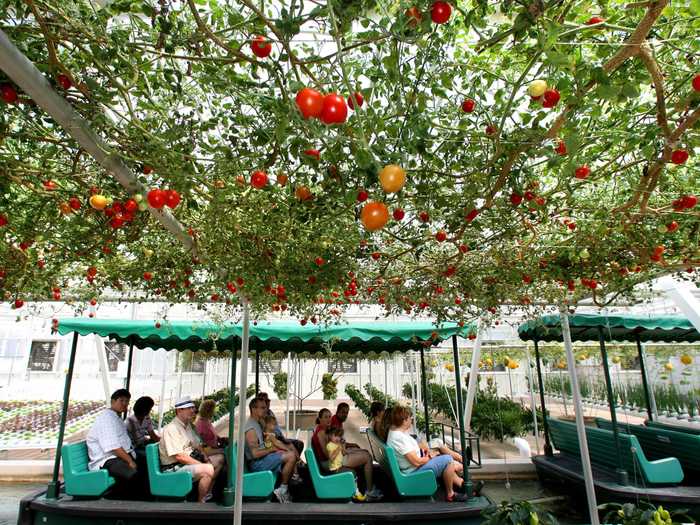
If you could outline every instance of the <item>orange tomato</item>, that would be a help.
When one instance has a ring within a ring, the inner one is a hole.
[[[91,207],[97,210],[103,210],[107,205],[107,201],[106,197],[100,194],[95,194],[90,197],[89,202]]]
[[[277,183],[281,186],[285,186],[288,180],[288,176],[281,172],[277,174],[276,179]]]
[[[386,166],[380,171],[379,176],[380,182],[384,191],[387,193],[395,193],[401,190],[405,183],[406,177],[405,170],[397,165],[391,164]]]
[[[313,196],[309,188],[305,186],[298,186],[295,190],[295,194],[296,198],[303,202],[309,200],[314,197]]]
[[[365,228],[369,231],[376,231],[384,227],[389,218],[389,213],[385,203],[369,201],[363,207],[361,213],[361,220]]]

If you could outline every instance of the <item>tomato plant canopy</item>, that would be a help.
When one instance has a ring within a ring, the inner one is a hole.
[[[68,289],[74,299],[89,300],[108,288],[171,302],[238,304],[237,293],[249,298],[256,314],[281,310],[311,321],[340,315],[344,306],[354,302],[385,305],[388,313],[419,313],[464,322],[504,302],[522,305],[628,293],[636,283],[673,271],[693,278],[700,261],[698,122],[700,118],[700,11],[696,0],[672,5],[668,0],[566,3],[558,0],[425,2],[360,0],[355,2],[171,0],[0,0],[2,31],[104,143],[110,155],[125,164],[143,189],[126,188],[82,147],[49,109],[37,104],[15,80],[0,71],[0,282],[5,298],[20,309],[26,300],[52,300]],[[185,244],[162,227],[157,210],[169,210],[182,227]],[[368,229],[361,219],[365,205],[383,203],[386,213]],[[393,164],[405,174],[386,192],[378,174]],[[358,103],[345,106],[353,93]]]

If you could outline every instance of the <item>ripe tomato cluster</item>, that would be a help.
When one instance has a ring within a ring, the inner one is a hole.
[[[181,201],[181,197],[178,191],[168,189],[164,190],[155,188],[149,191],[147,197],[148,204],[153,208],[158,209],[162,209],[165,205],[172,209],[176,208]]]

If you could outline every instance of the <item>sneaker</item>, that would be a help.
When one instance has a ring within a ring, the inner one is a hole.
[[[213,495],[210,491],[203,499],[204,504],[205,503],[213,499]]]
[[[273,492],[280,504],[281,503],[285,503],[283,504],[289,503],[291,502],[291,498],[289,494],[288,490],[284,490],[280,487],[276,488]]]
[[[356,502],[362,502],[366,501],[367,497],[367,496],[363,494],[358,490],[352,499]]]
[[[297,484],[302,484],[303,482],[302,478],[301,477],[297,472],[294,472],[291,477],[290,480],[292,483]]]
[[[367,492],[365,496],[368,501],[377,501],[381,500],[384,496],[382,492],[377,488],[376,487],[369,491]]]
[[[444,499],[448,502],[466,502],[468,498],[466,494],[457,492],[455,492],[451,497],[447,497]]]

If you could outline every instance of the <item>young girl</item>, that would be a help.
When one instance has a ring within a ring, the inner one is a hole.
[[[328,464],[330,473],[336,473],[341,472],[343,468],[343,459],[347,454],[343,440],[343,428],[331,428],[327,430],[328,441],[326,445],[326,452],[329,459]],[[356,483],[356,491],[353,500],[358,501],[363,501],[367,498],[358,489]]]
[[[263,420],[264,422],[264,426],[263,430],[265,442],[265,448],[274,448],[282,452],[288,452],[288,447],[278,439],[275,433],[275,430],[277,423],[276,419],[274,415],[266,415]]]

